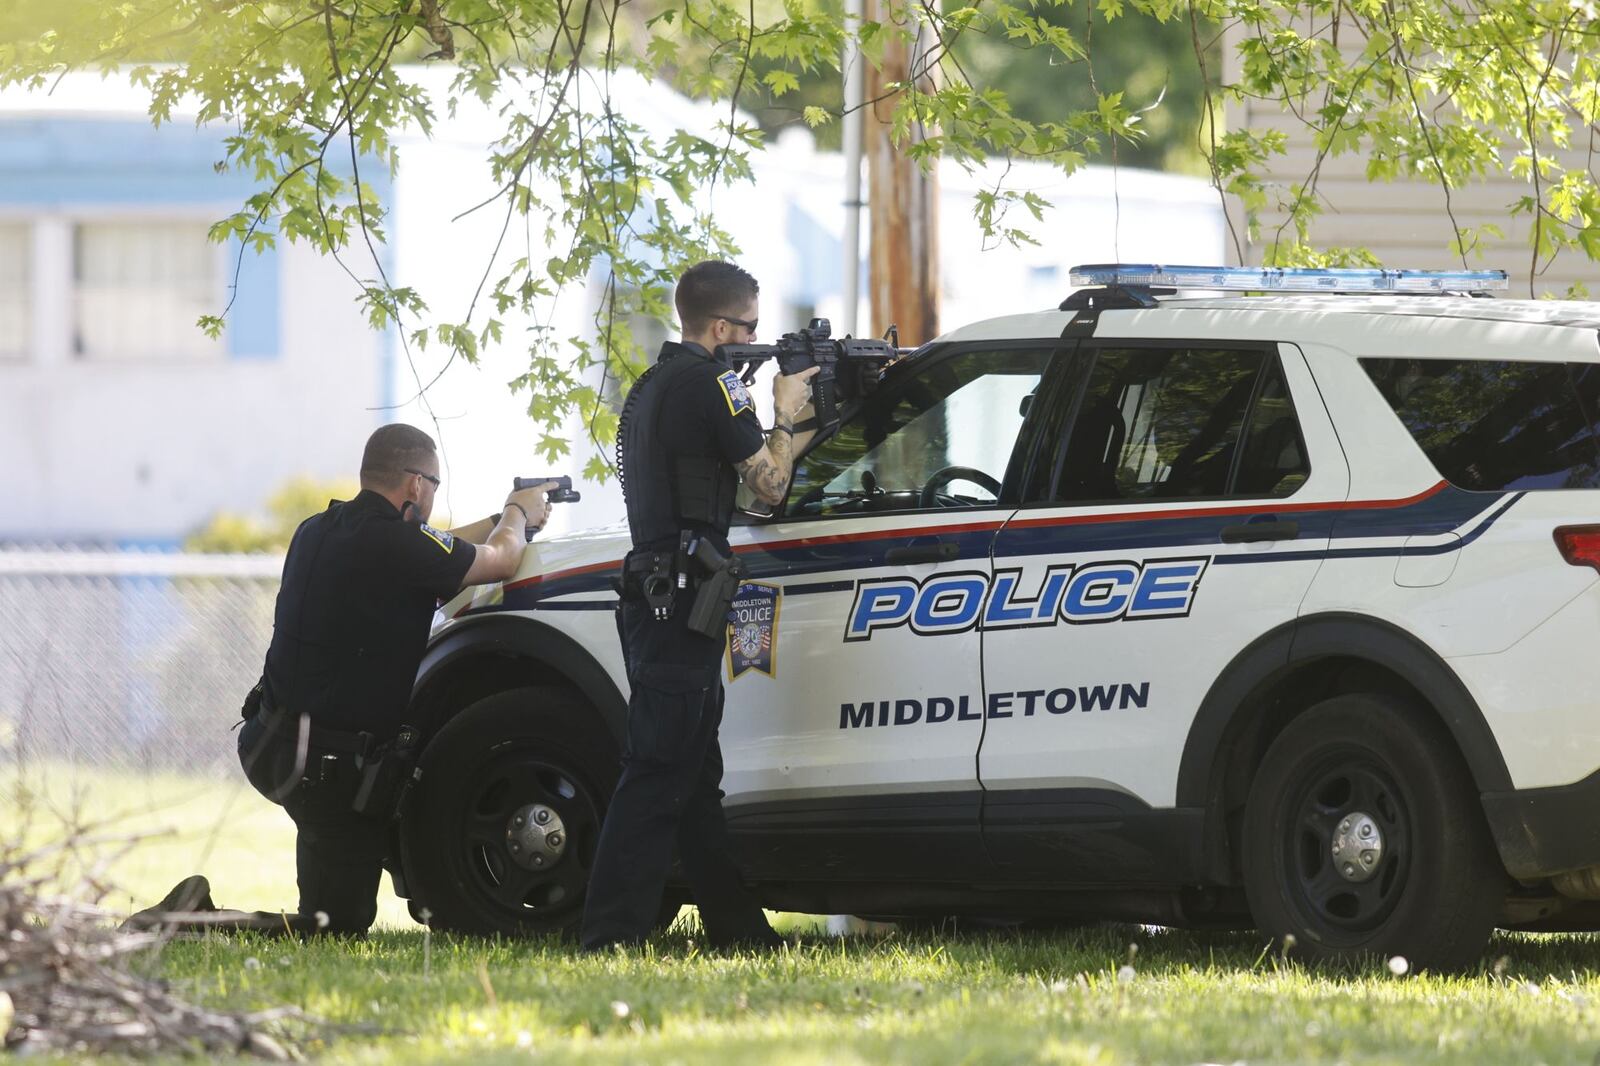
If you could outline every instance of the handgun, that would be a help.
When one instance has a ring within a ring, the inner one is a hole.
[[[521,491],[533,488],[545,483],[553,483],[557,486],[547,491],[546,497],[549,503],[566,503],[581,501],[581,494],[572,488],[572,480],[570,476],[514,477],[514,491]],[[525,528],[525,539],[531,542],[538,530]]]
[[[555,483],[556,487],[547,491],[547,500],[552,503],[579,502],[582,496],[572,488],[572,480],[570,476],[543,476],[541,477],[514,477],[514,491],[523,491],[547,482]]]

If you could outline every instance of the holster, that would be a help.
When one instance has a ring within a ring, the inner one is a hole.
[[[687,621],[687,628],[711,639],[721,640],[726,638],[728,618],[732,603],[744,575],[743,563],[733,554],[723,555],[703,537],[697,537],[689,544],[687,552],[695,566],[702,571],[697,583],[694,598]]]
[[[416,766],[420,745],[420,734],[410,726],[403,726],[393,741],[378,746],[368,754],[358,757],[357,765],[361,772],[361,780],[351,804],[352,810],[359,814],[376,817],[397,817],[402,803],[416,775]]]

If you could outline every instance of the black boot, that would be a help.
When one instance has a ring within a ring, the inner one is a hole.
[[[196,913],[217,911],[216,907],[211,898],[209,881],[203,875],[192,875],[180,881],[157,904],[134,913],[121,924],[121,929],[146,930],[175,924],[185,917]]]

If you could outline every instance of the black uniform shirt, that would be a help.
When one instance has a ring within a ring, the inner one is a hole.
[[[735,372],[697,344],[665,343],[661,356],[672,356],[673,365],[652,376],[647,388],[664,390],[654,401],[655,418],[638,420],[642,426],[649,426],[647,438],[625,440],[624,464],[629,494],[640,493],[629,514],[635,545],[676,541],[678,529],[699,524],[678,522],[674,517],[669,479],[671,456],[694,455],[713,457],[731,467],[754,456],[766,442],[751,396]],[[701,528],[717,535],[724,549],[729,512],[719,527]]]
[[[266,658],[267,694],[273,705],[294,716],[306,711],[316,727],[351,732],[368,732],[384,739],[393,736],[401,725],[438,602],[457,593],[477,548],[431,527],[403,520],[394,506],[380,494],[366,489],[350,502],[331,502],[327,510],[302,522],[289,546],[276,605],[273,639]]]

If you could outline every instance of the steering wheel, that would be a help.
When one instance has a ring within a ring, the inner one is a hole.
[[[981,470],[964,466],[949,466],[936,471],[922,488],[919,503],[920,508],[930,508],[937,505],[938,489],[952,481],[963,480],[973,482],[991,493],[997,500],[1001,492],[1001,485],[999,481]]]

